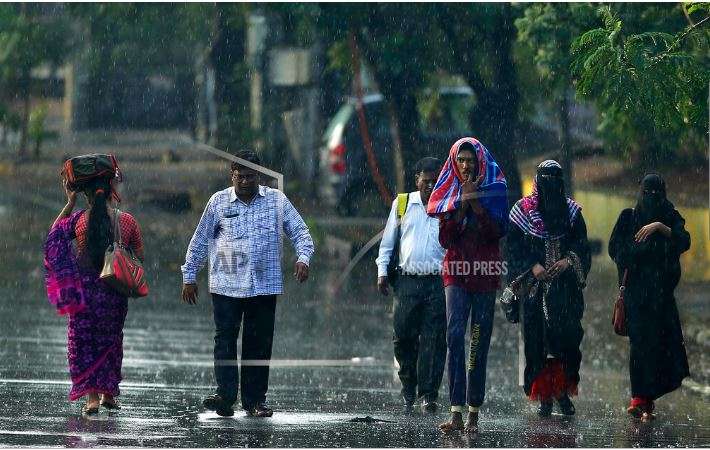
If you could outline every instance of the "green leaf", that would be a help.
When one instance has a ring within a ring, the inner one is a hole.
[[[687,4],[687,12],[690,14],[700,11],[706,12],[706,13],[710,12],[710,3],[706,2],[693,2]]]

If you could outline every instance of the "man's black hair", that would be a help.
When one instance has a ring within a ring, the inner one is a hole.
[[[241,150],[237,152],[235,156],[242,159],[257,165],[261,165],[261,161],[257,153],[252,150]],[[234,160],[231,164],[231,169],[232,171],[236,170],[245,166]]]
[[[438,174],[443,164],[441,160],[437,158],[433,157],[424,157],[418,161],[415,165],[415,175],[418,175],[423,172],[429,172],[433,173]]]

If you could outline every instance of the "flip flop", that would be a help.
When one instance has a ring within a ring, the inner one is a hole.
[[[99,413],[99,406],[89,407],[85,404],[82,408],[82,414],[87,416],[91,415],[95,415]]]
[[[101,400],[100,405],[110,410],[116,410],[121,409],[121,407],[119,403],[115,400],[111,401],[105,401]]]
[[[454,424],[453,422],[449,421],[450,422],[446,422],[439,425],[439,429],[444,433],[447,434],[452,433],[458,431],[463,431],[465,430],[465,426],[463,423],[459,424],[458,423]]]

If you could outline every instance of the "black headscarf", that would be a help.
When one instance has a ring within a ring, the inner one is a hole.
[[[666,186],[662,177],[655,173],[650,173],[645,175],[640,184],[640,188],[637,203],[635,209],[635,213],[638,224],[642,226],[658,221],[662,222],[667,219],[674,208],[673,204],[667,200],[666,193]]]
[[[549,160],[540,164],[537,169],[536,176],[536,182],[539,199],[539,204],[538,208],[541,214],[546,230],[553,235],[558,235],[566,232],[570,229],[569,212],[565,191],[563,175],[561,166],[555,161]]]

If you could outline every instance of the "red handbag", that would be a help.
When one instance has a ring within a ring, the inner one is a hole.
[[[618,297],[614,305],[612,317],[612,323],[616,334],[620,336],[628,336],[628,332],[626,324],[625,309],[624,296],[628,274],[628,269],[625,269],[622,282],[619,288],[619,292]]]
[[[127,297],[144,297],[148,295],[148,286],[145,280],[145,273],[141,262],[133,253],[131,249],[124,246],[121,238],[120,221],[120,211],[116,208],[114,216],[114,242],[107,248],[104,258],[104,266],[99,277],[115,290]]]

